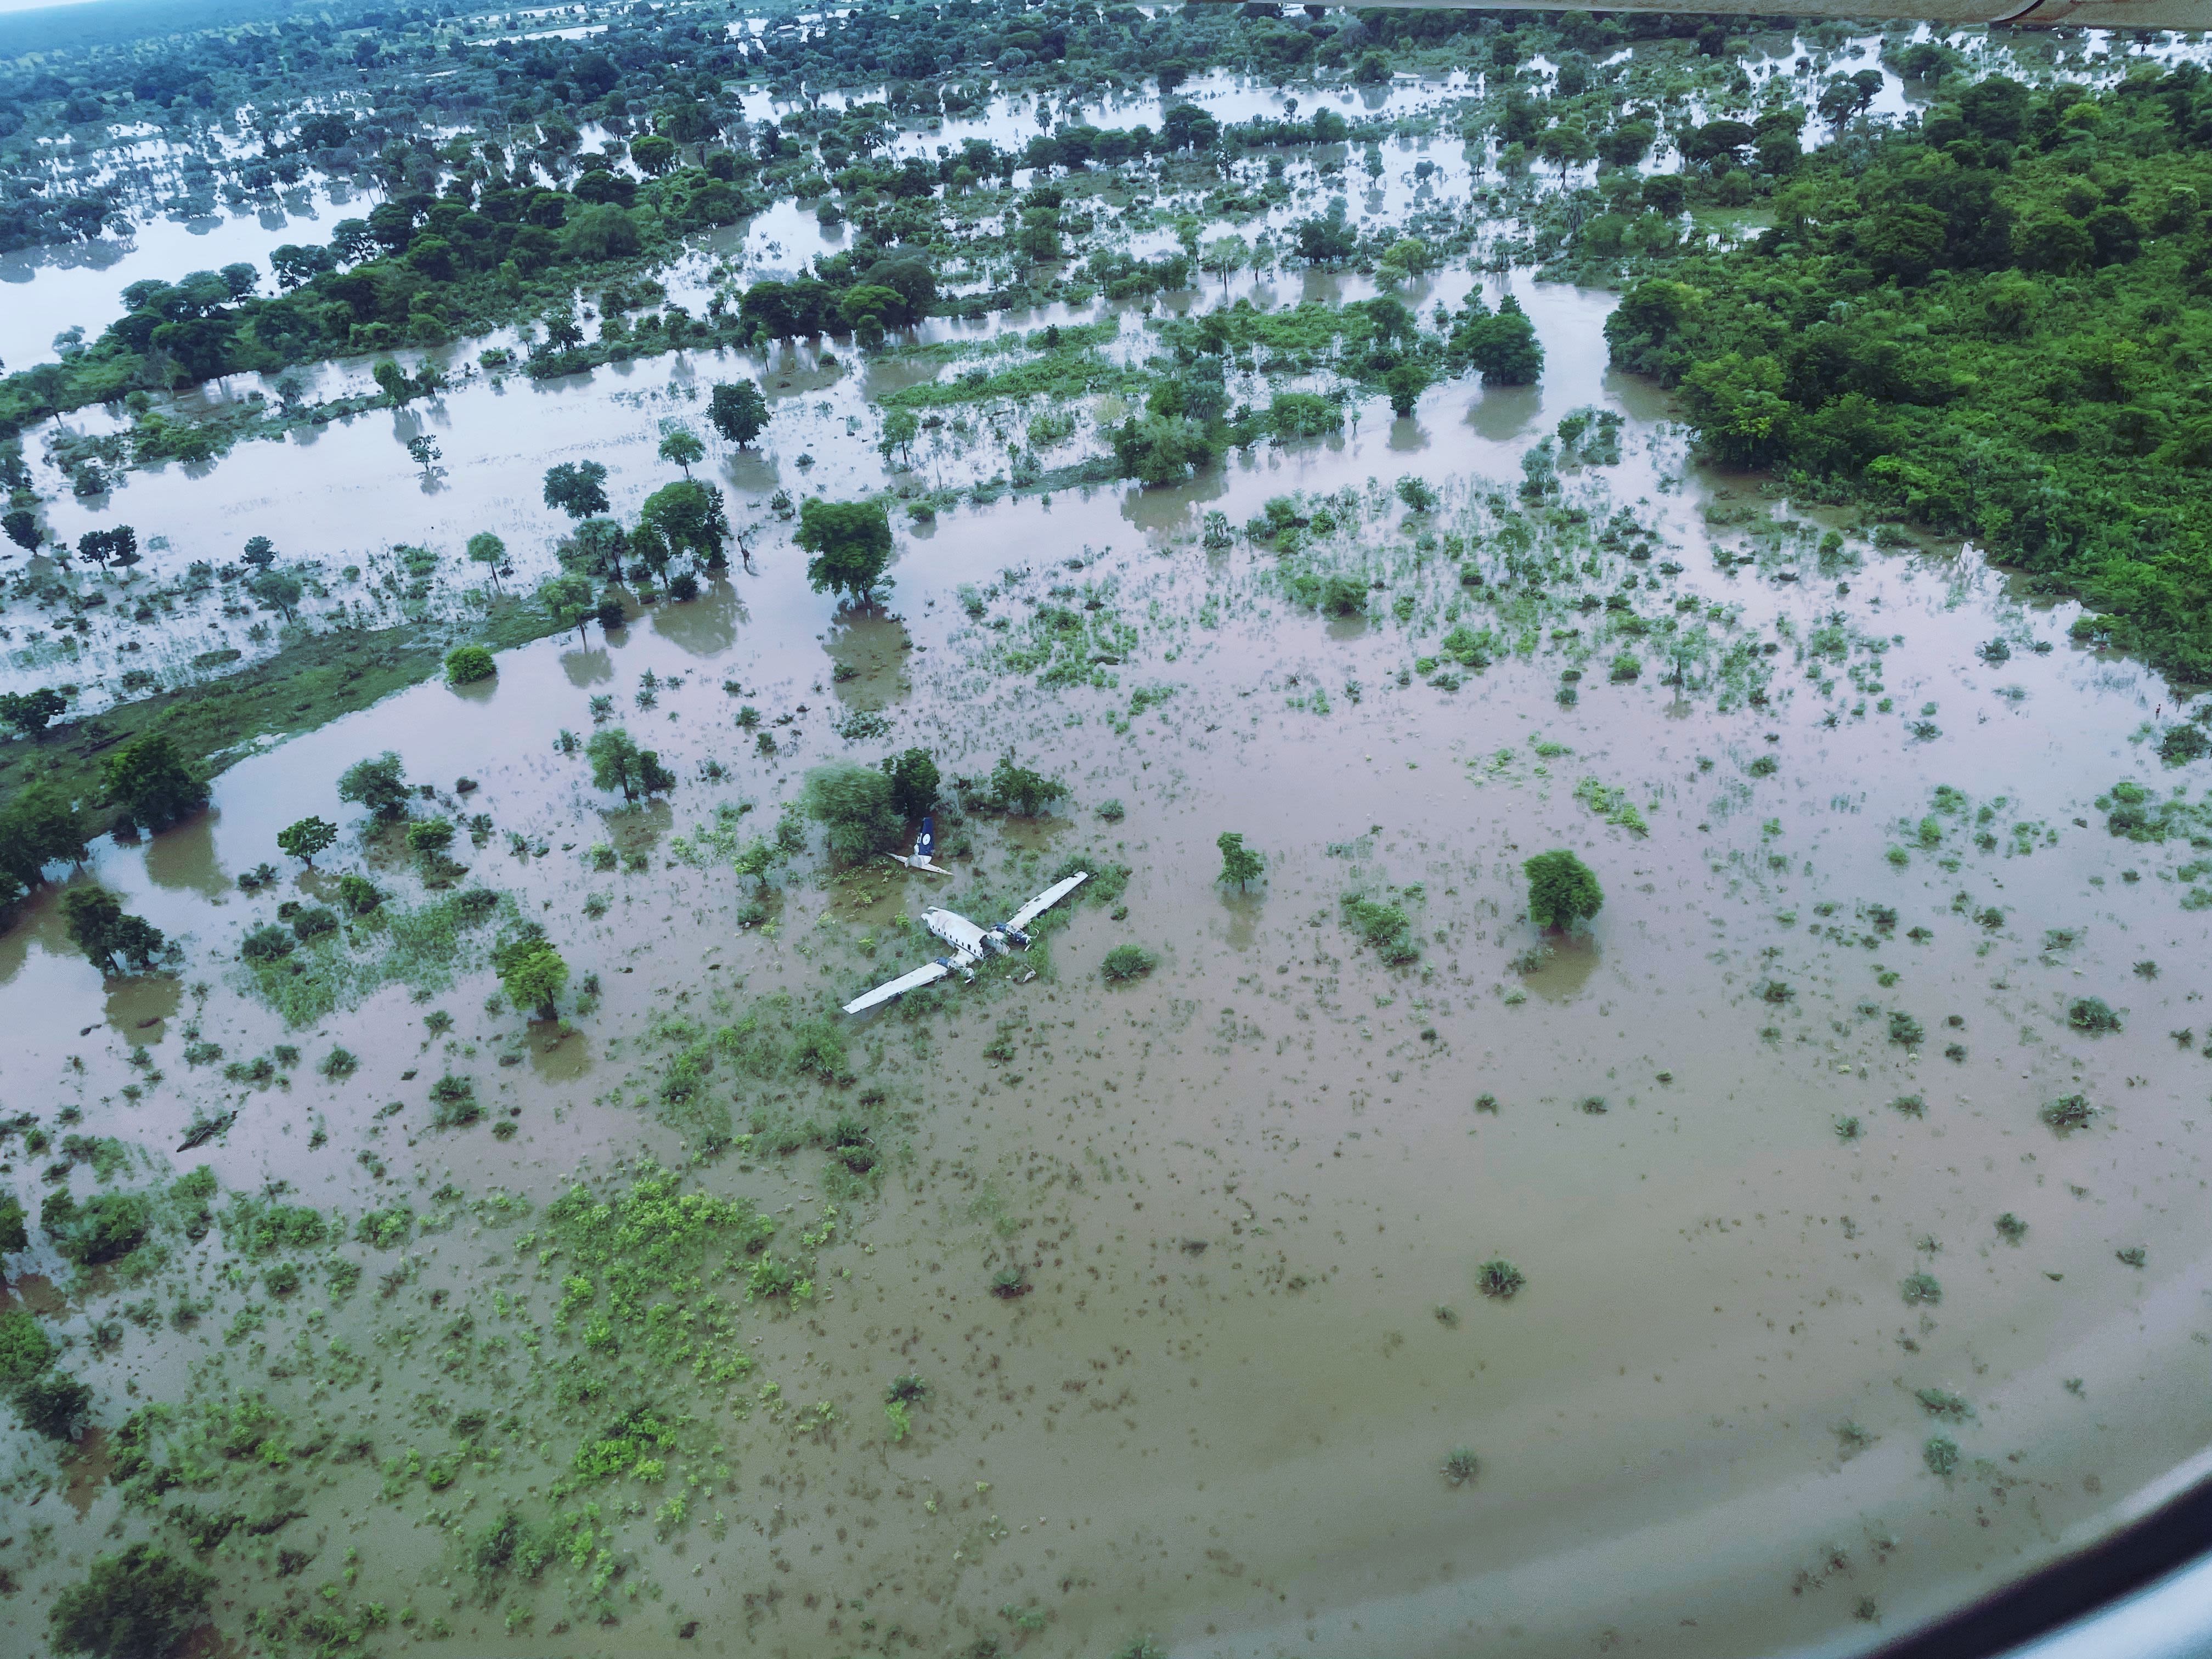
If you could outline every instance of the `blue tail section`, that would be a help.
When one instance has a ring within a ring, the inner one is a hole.
[[[914,858],[927,862],[932,857],[934,845],[933,815],[926,815],[914,849]]]

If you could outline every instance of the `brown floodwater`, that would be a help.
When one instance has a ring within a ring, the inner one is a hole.
[[[532,1650],[842,1653],[896,1629],[941,1652],[989,1634],[1039,1654],[1096,1653],[1156,1632],[1172,1652],[1849,1651],[1955,1604],[2107,1526],[2212,1440],[2201,1382],[2212,1250],[2202,1203],[2207,913],[2184,911],[2179,846],[2106,834],[2091,802],[2118,780],[2203,786],[2165,775],[2141,739],[2172,692],[2138,666],[2066,642],[2070,610],[2023,608],[1971,550],[1854,544],[1855,568],[1819,575],[1808,538],[1724,568],[1767,516],[1821,515],[1688,469],[1662,402],[1603,367],[1607,296],[1516,284],[1551,353],[1540,388],[1441,387],[1394,422],[1378,404],[1340,440],[1236,457],[1178,489],[1101,489],[963,509],[902,530],[884,614],[841,615],[805,583],[788,531],[771,517],[755,571],[604,638],[504,653],[496,682],[461,693],[428,684],[231,767],[205,817],[149,842],[94,848],[88,871],[182,943],[180,975],[104,983],[67,943],[51,890],[0,939],[0,1097],[353,1213],[449,1182],[540,1201],[640,1151],[678,1159],[676,1133],[635,1106],[652,1019],[780,988],[848,994],[922,958],[896,924],[924,906],[1013,888],[1024,850],[1042,866],[1085,848],[1129,865],[1127,921],[1076,908],[1029,982],[939,994],[929,1019],[894,1010],[855,1024],[858,1057],[914,1118],[878,1199],[848,1207],[813,1307],[746,1316],[744,1340],[794,1405],[832,1402],[842,1426],[802,1436],[778,1416],[717,1421],[729,1528],[658,1542],[644,1509],[621,1524],[637,1583],[620,1632],[567,1626],[556,1582],[527,1594]],[[1451,691],[1397,682],[1443,629],[1328,623],[1289,606],[1243,542],[1210,554],[1195,541],[1206,512],[1407,475],[1445,490],[1447,524],[1569,409],[1626,417],[1620,465],[1569,489],[1633,507],[1683,568],[1661,587],[1739,609],[1732,633],[1781,644],[1767,707],[1664,684],[1549,635]],[[489,524],[521,549],[546,530],[537,474],[550,459],[620,457],[640,489],[655,416],[703,373],[675,359],[570,386],[478,384],[446,400],[448,480],[396,488],[391,417],[131,488],[142,526],[216,544],[258,526],[325,556]],[[479,969],[418,1002],[392,984],[299,1032],[239,991],[237,939],[297,890],[368,869],[402,902],[417,896],[404,857],[337,798],[338,774],[386,747],[450,816],[489,813],[487,846],[454,846],[605,991],[571,1033],[485,1008]],[[235,1296],[183,1333],[159,1324],[96,1346],[116,1299],[89,1287],[46,1310],[99,1395],[98,1419],[193,1388],[252,1386],[379,1437],[380,1456],[436,1440],[407,1402],[491,1392],[392,1334],[523,1281],[499,1233],[464,1224],[413,1245],[390,1297],[368,1285],[324,1324],[293,1297],[262,1334],[273,1352],[309,1332],[377,1346],[375,1387],[258,1375],[221,1335]],[[760,929],[728,869],[674,852],[720,802],[770,822],[808,765],[928,747],[949,775],[985,773],[1009,749],[1072,787],[1059,817],[973,823],[980,864],[825,890],[803,872]],[[507,1640],[415,1501],[380,1503],[374,1467],[325,1468],[281,1541],[316,1553],[308,1583],[359,1551],[349,1595],[431,1611],[476,1650]],[[1139,631],[1113,689],[1044,690],[998,667],[961,585],[1113,584],[1109,603]],[[787,404],[747,499],[808,471],[835,496],[883,477],[851,375]],[[8,1498],[55,1526],[0,1626],[21,1640],[121,1510],[75,1477],[92,1454]],[[1523,973],[1522,859],[1555,846],[1597,872],[1607,902],[1583,937]],[[592,730],[589,697],[684,781],[637,809],[592,787],[554,739]],[[814,1155],[702,1168],[705,1185],[798,1218],[819,1212]],[[1418,889],[1418,963],[1386,966],[1339,918],[1352,890]],[[1893,644],[1864,713],[1839,665],[1808,678],[1795,643],[1837,615]],[[513,1139],[422,1127],[434,1067],[475,1078]],[[464,1480],[450,1504],[476,1526],[566,1469],[544,1455]],[[292,1042],[306,1060],[282,1087],[229,1083],[183,1060],[184,1025],[238,1060]],[[313,811],[346,827],[312,877],[278,855],[276,830]],[[1218,834],[1240,830],[1267,854],[1265,881],[1243,895],[1216,884]],[[877,1418],[886,1381],[929,1377],[936,1392],[894,1445]],[[1610,824],[1575,795],[1585,778],[1626,792],[1648,833]],[[1097,971],[1133,939],[1160,957],[1149,977],[1109,987]],[[1964,792],[1939,850],[1914,838],[1938,784]],[[2036,1119],[2078,1091],[2104,1109],[2063,1139]],[[1506,1301],[1480,1293],[1477,1271],[1503,1257],[1528,1276]],[[240,1115],[204,1148],[173,1151],[197,1113]],[[2110,1002],[2124,1028],[2071,1029],[2073,998]],[[177,1270],[220,1298],[213,1239]],[[582,860],[603,839],[648,867],[599,872]],[[1993,851],[1971,842],[1974,810],[2002,799]],[[1962,1395],[1971,1418],[1929,1418],[1916,1391]],[[766,756],[733,719],[755,705],[778,743]],[[362,1059],[334,1085],[313,1065],[334,1043]],[[1923,1464],[1931,1433],[1961,1452],[1948,1480]],[[287,872],[261,896],[236,876],[266,859]],[[990,1294],[990,1273],[1024,1263],[1034,1288]],[[1900,1285],[1926,1272],[1940,1303],[1907,1305]],[[1480,1465],[1457,1486],[1438,1472],[1457,1447]],[[1891,1011],[1926,1027],[1906,1048],[1888,1039]],[[1560,668],[1586,667],[1577,702],[1556,700]],[[43,1241],[15,1265],[62,1281]]]

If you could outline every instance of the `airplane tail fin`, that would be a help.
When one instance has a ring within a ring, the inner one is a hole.
[[[931,861],[934,846],[933,815],[926,815],[914,848],[913,859],[915,863],[926,865]]]

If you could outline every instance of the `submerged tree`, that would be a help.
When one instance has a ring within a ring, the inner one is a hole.
[[[63,896],[62,909],[70,939],[108,975],[118,972],[118,960],[142,969],[149,968],[167,945],[164,935],[141,918],[126,914],[116,895],[100,886],[73,887]]]
[[[131,741],[104,762],[102,777],[106,793],[124,823],[149,830],[159,830],[205,806],[210,793],[207,782],[164,733],[148,733]]]
[[[886,757],[880,764],[891,781],[893,805],[901,817],[911,820],[929,813],[936,803],[940,782],[939,769],[927,750],[911,746],[896,757]]]
[[[1524,862],[1524,872],[1529,883],[1529,911],[1532,920],[1542,929],[1566,929],[1577,921],[1594,916],[1602,907],[1603,896],[1597,878],[1573,853],[1562,849],[1538,854]]]
[[[311,869],[315,856],[334,844],[338,834],[337,826],[315,815],[297,821],[278,832],[276,839],[280,850],[291,856],[299,858]]]
[[[616,726],[597,732],[586,745],[586,756],[591,765],[594,787],[605,790],[620,790],[627,802],[674,788],[676,776],[663,766],[656,751],[640,748],[623,727]]]
[[[558,464],[547,470],[543,481],[543,498],[546,506],[562,512],[573,520],[582,520],[607,512],[611,504],[604,487],[607,474],[606,466],[596,461]]]
[[[800,799],[805,812],[824,825],[830,852],[841,859],[854,861],[896,843],[904,827],[893,778],[886,773],[849,762],[837,762],[807,771]]]
[[[749,380],[733,383],[719,383],[712,389],[708,417],[723,438],[741,447],[750,444],[769,423],[769,412],[766,401],[755,384]]]
[[[658,453],[660,459],[678,465],[683,470],[685,478],[690,479],[690,466],[702,459],[705,453],[703,445],[697,436],[687,428],[679,426],[666,433],[659,441]]]
[[[1263,874],[1265,860],[1261,854],[1246,847],[1242,832],[1224,832],[1218,838],[1217,846],[1222,855],[1222,871],[1218,879],[1224,882],[1232,882],[1242,890]]]
[[[49,1614],[53,1646],[62,1654],[90,1656],[90,1659],[170,1659],[202,1621],[215,1577],[148,1543],[139,1542],[119,1553],[95,1558],[83,1583],[64,1589],[56,1597]]]
[[[846,593],[857,602],[866,602],[881,580],[892,552],[891,533],[887,513],[880,501],[833,502],[811,498],[802,504],[797,542],[811,556],[806,574],[814,591]]]
[[[339,776],[337,790],[340,799],[362,805],[374,817],[386,822],[404,818],[410,791],[404,779],[404,764],[398,752],[386,750],[379,756],[356,763]]]
[[[519,1012],[535,1012],[540,1018],[551,1019],[557,1016],[556,999],[570,976],[569,968],[555,946],[533,927],[495,949],[493,965],[511,1005]]]

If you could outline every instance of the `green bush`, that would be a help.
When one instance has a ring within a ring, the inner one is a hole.
[[[52,1363],[59,1351],[31,1313],[18,1310],[0,1313],[0,1389],[11,1389],[30,1380]]]
[[[84,1583],[64,1589],[56,1597],[49,1615],[54,1648],[62,1654],[87,1654],[94,1659],[170,1659],[201,1621],[215,1579],[209,1574],[177,1560],[151,1544],[140,1542],[117,1555],[104,1555],[94,1560]]]
[[[475,645],[455,647],[447,653],[445,661],[446,679],[449,685],[458,686],[478,682],[495,677],[497,671],[493,653],[485,647]]]
[[[2075,999],[2068,1009],[2068,1024],[2075,1030],[2098,1033],[2119,1031],[2122,1028],[2122,1017],[2100,999],[2093,996]]]
[[[1110,983],[1122,983],[1146,976],[1158,966],[1159,959],[1154,953],[1135,944],[1124,944],[1110,949],[1102,962],[1101,974]]]

